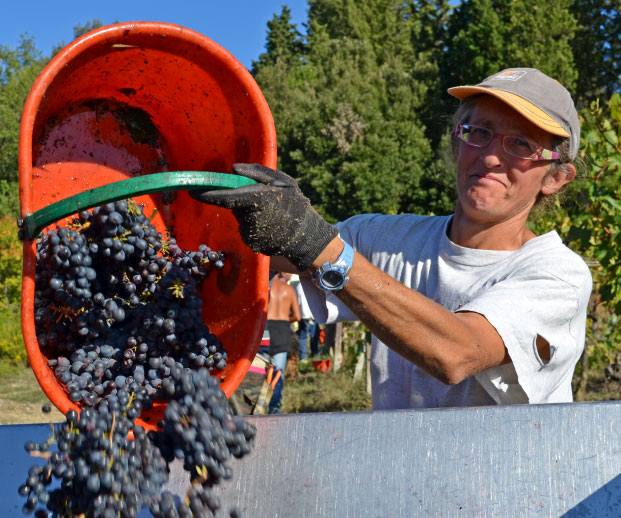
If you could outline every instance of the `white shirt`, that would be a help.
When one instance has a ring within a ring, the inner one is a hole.
[[[447,236],[447,226],[452,216],[428,217],[407,214],[395,216],[370,214],[356,216],[338,225],[341,237],[376,266],[406,286],[412,288],[452,311],[472,311],[482,314],[496,328],[505,345],[513,363],[485,370],[454,386],[445,385],[394,352],[374,336],[372,344],[372,370],[373,406],[377,409],[442,407],[494,404],[572,402],[571,381],[575,365],[584,347],[586,311],[592,283],[588,267],[579,256],[563,245],[555,231],[528,241],[517,251],[495,251],[464,248],[452,243]],[[315,318],[320,322],[357,319],[335,296],[318,289],[307,279],[303,279],[303,286]],[[538,334],[550,344],[551,358],[547,363],[539,357],[536,342]]]
[[[304,290],[302,287],[301,283],[297,282],[295,286],[296,293],[297,295],[299,307],[300,307],[301,317],[303,320],[312,319],[314,318],[308,302],[305,295]]]

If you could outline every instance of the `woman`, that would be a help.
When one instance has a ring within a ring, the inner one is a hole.
[[[233,191],[193,193],[199,200],[232,208],[239,221],[242,237],[255,251],[275,256],[272,267],[310,273],[302,282],[317,321],[361,319],[373,334],[372,365],[373,405],[375,409],[412,408],[495,404],[563,402],[572,400],[571,377],[584,345],[586,309],[591,287],[590,272],[582,259],[565,247],[555,232],[536,237],[527,226],[528,215],[539,199],[557,192],[573,179],[581,131],[572,98],[564,87],[536,69],[506,69],[475,86],[451,88],[448,92],[462,100],[452,135],[457,164],[456,181],[458,198],[453,216],[424,217],[408,214],[395,216],[359,215],[332,228],[310,206],[293,180],[282,172],[247,164],[234,165],[234,171],[257,180],[258,184]]]

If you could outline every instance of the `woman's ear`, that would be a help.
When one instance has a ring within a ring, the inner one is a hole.
[[[550,195],[560,190],[565,185],[573,180],[576,174],[576,169],[574,165],[570,163],[564,165],[560,168],[556,168],[554,172],[546,177],[543,182],[541,192],[544,195]]]

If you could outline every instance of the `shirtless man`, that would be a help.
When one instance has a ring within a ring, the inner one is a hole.
[[[276,372],[281,369],[282,373],[275,388],[269,407],[270,413],[280,413],[280,409],[284,379],[284,375],[287,359],[287,355],[292,339],[291,323],[302,319],[295,289],[287,283],[291,277],[291,273],[277,273],[271,284],[270,291],[267,318],[267,325],[270,336],[270,347],[269,352]]]

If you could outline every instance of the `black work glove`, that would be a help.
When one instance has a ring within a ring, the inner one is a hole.
[[[242,240],[256,253],[285,257],[301,272],[305,271],[338,233],[336,229],[328,223],[312,208],[308,199],[304,196],[294,179],[281,171],[268,168],[258,164],[233,164],[233,173],[257,180],[256,184],[233,189],[205,191],[195,190],[189,192],[192,197],[199,201],[231,209],[239,223]]]

